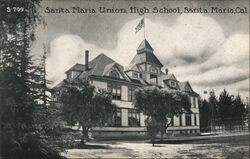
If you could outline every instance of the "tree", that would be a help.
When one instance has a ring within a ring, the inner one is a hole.
[[[76,79],[68,81],[64,79],[64,84],[60,90],[60,97],[59,101],[61,102],[63,111],[63,115],[68,124],[74,126],[77,122],[82,129],[82,136],[80,146],[83,146],[88,139],[88,133],[91,128],[95,126],[103,126],[113,114],[115,110],[115,106],[112,102],[112,98],[111,94],[103,90],[95,90],[95,87],[91,85],[87,79]]]
[[[229,128],[230,130],[232,125],[231,121],[232,123],[231,117],[232,119],[233,110],[234,96],[229,94],[225,89],[221,92],[221,93],[219,97],[218,108],[218,112],[222,122],[226,127],[227,129]]]
[[[169,118],[172,119],[174,116],[178,116],[184,113],[184,112],[189,113],[191,113],[191,104],[188,97],[185,93],[178,91],[173,91],[161,90],[157,87],[153,86],[151,87],[145,87],[136,89],[135,94],[134,106],[140,111],[141,111],[147,116],[146,123],[148,126],[147,128],[151,131],[151,127],[158,127],[155,123],[159,124],[159,130],[161,133],[161,140],[163,140],[163,136],[167,129],[170,125],[171,124],[171,120],[169,121]],[[154,136],[150,138],[154,139],[156,133],[152,133]]]
[[[150,137],[153,147],[154,147],[155,141],[155,137],[160,130],[161,129],[161,125],[153,118],[147,118],[145,121],[145,122],[147,126],[147,131]]]
[[[38,92],[46,87],[40,84],[45,78],[39,74],[40,71],[34,62],[33,58],[30,54],[30,50],[33,42],[35,39],[35,29],[41,18],[37,9],[40,3],[40,0],[32,0],[28,1],[15,1],[15,4],[11,1],[2,1],[0,5],[0,38],[0,47],[1,58],[0,69],[0,105],[1,109],[0,114],[1,119],[0,120],[0,145],[1,155],[5,158],[61,158],[58,150],[55,146],[51,146],[53,136],[47,133],[48,128],[44,122],[47,122],[44,117],[53,117],[47,113],[40,102],[40,101],[46,97]],[[20,7],[20,12],[9,11],[9,9],[15,7]]]
[[[200,116],[200,128],[202,132],[206,132],[210,131],[210,128],[211,114],[207,112],[211,112],[211,109],[209,103],[205,100],[201,100],[199,105],[200,107],[199,106]]]
[[[233,110],[232,110],[233,112],[232,117],[235,123],[235,124],[243,126],[244,122],[244,119],[243,119],[246,114],[245,115],[246,111],[246,106],[243,102],[240,96],[241,95],[237,95],[234,100],[233,103]]]
[[[209,122],[211,127],[211,131],[214,131],[215,129],[216,122],[218,125],[219,120],[218,111],[218,101],[214,91],[213,89],[212,91],[210,91],[208,100],[209,108],[208,113],[210,117],[208,118],[210,119]]]

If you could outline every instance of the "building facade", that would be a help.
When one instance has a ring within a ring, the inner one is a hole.
[[[98,89],[105,89],[112,93],[113,97],[113,101],[117,106],[116,113],[104,127],[99,127],[93,128],[92,133],[93,137],[113,137],[111,138],[122,136],[137,136],[135,137],[145,136],[146,132],[145,122],[146,116],[142,113],[137,111],[132,104],[134,97],[134,90],[139,87],[156,85],[162,89],[171,90],[171,89],[183,91],[188,93],[192,106],[191,105],[192,114],[184,114],[178,117],[175,116],[172,120],[171,126],[168,128],[167,133],[172,135],[179,134],[192,134],[199,133],[200,130],[199,125],[199,114],[198,99],[199,95],[193,90],[189,82],[179,82],[173,74],[169,74],[167,69],[163,73],[162,68],[163,66],[159,60],[154,54],[154,50],[146,39],[141,42],[138,48],[135,56],[128,66],[124,67],[104,54],[101,54],[94,58],[93,60],[89,61],[88,56],[88,50],[85,54],[85,65],[80,64],[76,64],[68,70],[66,71],[67,79],[82,78],[88,77],[91,83]],[[55,87],[60,87],[60,83],[59,85]]]

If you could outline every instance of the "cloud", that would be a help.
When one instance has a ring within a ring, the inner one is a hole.
[[[63,35],[56,38],[50,42],[50,53],[48,57],[47,58],[47,63],[46,67],[47,69],[48,79],[54,82],[55,83],[57,83],[65,78],[65,71],[66,71],[75,64],[78,63],[83,64],[84,62],[84,53],[86,49],[90,50],[94,52],[98,53],[102,52],[102,49],[98,48],[94,45],[86,43],[82,38],[76,35],[72,35],[68,34],[70,35]],[[92,58],[96,55],[92,54],[91,53],[90,58]]]
[[[154,21],[150,19],[146,19],[146,38],[154,49],[154,53],[167,68],[169,68],[169,72],[175,74],[178,80],[183,81],[188,80],[193,85],[194,89],[203,92],[204,89],[213,89],[225,87],[230,88],[234,91],[238,89],[245,90],[246,86],[241,82],[249,80],[248,70],[249,56],[249,39],[248,35],[237,33],[225,38],[223,34],[223,30],[219,24],[211,17],[200,14],[183,14],[177,18],[176,23],[169,27],[160,22]],[[47,62],[47,69],[49,72],[49,78],[57,83],[65,77],[64,72],[76,63],[84,63],[84,49],[90,49],[90,59],[92,59],[100,53],[104,53],[126,67],[136,54],[136,50],[140,43],[144,38],[143,29],[135,35],[135,26],[140,22],[139,18],[127,22],[120,30],[117,34],[117,45],[115,49],[110,50],[99,48],[95,45],[86,42],[84,38],[70,34],[57,37],[50,43],[51,49],[50,55]]]

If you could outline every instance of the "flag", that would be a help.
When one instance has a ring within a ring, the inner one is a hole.
[[[141,20],[138,25],[137,25],[135,29],[136,30],[135,34],[136,33],[140,30],[141,30],[142,26],[143,28],[145,24],[144,22],[144,18],[142,19]]]

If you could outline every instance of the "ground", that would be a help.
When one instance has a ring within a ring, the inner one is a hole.
[[[68,158],[132,158],[190,158],[227,158],[231,159],[238,158],[238,159],[249,158],[249,133],[239,134],[224,134],[211,136],[185,137],[186,138],[181,137],[174,139],[174,138],[157,144],[153,148],[149,141],[105,141],[94,142],[88,143],[87,149],[68,149],[64,155]]]

